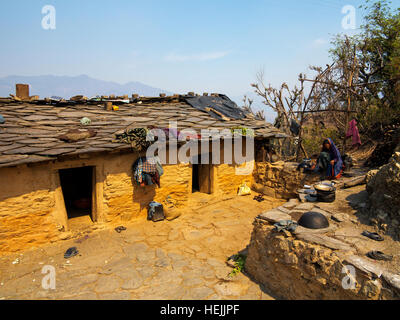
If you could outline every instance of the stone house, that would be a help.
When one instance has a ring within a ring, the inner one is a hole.
[[[176,121],[178,130],[189,128],[199,130],[209,128],[220,129],[243,127],[254,129],[257,150],[262,143],[267,144],[272,140],[286,136],[271,125],[249,113],[242,119],[229,119],[220,114],[198,110],[186,103],[179,96],[155,98],[134,98],[131,103],[120,104],[117,110],[107,110],[101,102],[31,101],[18,101],[11,99],[0,99],[0,113],[6,121],[0,125],[0,252],[4,254],[35,246],[62,238],[63,233],[71,229],[71,218],[84,215],[94,224],[105,224],[116,225],[145,215],[150,201],[173,203],[178,208],[185,207],[191,194],[196,191],[211,194],[236,194],[239,185],[244,181],[252,183],[252,171],[246,175],[236,175],[235,170],[240,164],[217,164],[167,163],[163,165],[164,173],[161,177],[161,186],[139,186],[133,178],[132,165],[143,153],[133,149],[130,144],[115,141],[115,133],[122,132],[128,127],[147,127],[168,128],[170,121]],[[64,142],[58,137],[71,129],[91,129],[97,135],[75,142]],[[70,202],[85,199],[90,203],[83,203],[84,210],[74,210]],[[86,125],[80,124],[83,117],[89,118],[92,122]]]

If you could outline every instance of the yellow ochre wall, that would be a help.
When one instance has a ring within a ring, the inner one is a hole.
[[[13,251],[17,251],[37,245],[48,242],[57,238],[57,224],[52,213],[55,207],[55,199],[54,194],[49,183],[49,177],[48,170],[45,166],[33,169],[21,167],[0,169],[0,254]]]
[[[86,166],[96,166],[96,175],[94,217],[98,223],[114,224],[146,216],[148,203],[152,200],[163,203],[167,198],[178,207],[184,207],[187,203],[188,199],[192,192],[192,169],[190,164],[164,165],[164,173],[161,179],[161,188],[154,186],[139,187],[133,179],[131,169],[132,165],[139,155],[135,153],[128,154],[113,154],[97,156],[92,158],[66,161],[55,161],[50,163],[6,168],[0,168],[0,255],[26,249],[63,238],[63,231],[68,230],[68,222],[58,174],[58,170],[62,169]],[[251,174],[246,176],[237,176],[235,172],[236,165],[213,165],[212,175],[213,193],[218,194],[236,194],[238,187],[244,180],[251,181]]]

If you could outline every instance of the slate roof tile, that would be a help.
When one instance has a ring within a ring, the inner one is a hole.
[[[168,127],[170,121],[177,121],[178,129],[192,128],[198,131],[209,128],[230,128],[240,126],[244,126],[255,129],[255,135],[259,137],[277,137],[282,136],[282,132],[268,123],[249,117],[241,120],[227,121],[215,119],[206,112],[202,112],[183,102],[152,102],[140,104],[136,103],[120,105],[118,111],[111,111],[105,110],[102,104],[83,104],[59,106],[24,102],[16,103],[10,103],[0,100],[0,113],[5,119],[5,123],[0,125],[0,167],[11,166],[27,163],[49,161],[61,156],[74,156],[87,153],[108,152],[117,152],[121,150],[131,150],[131,145],[113,142],[115,133],[124,130],[129,127],[143,127],[152,125],[158,127],[164,128]],[[71,129],[95,129],[97,136],[73,143],[63,142],[57,138]],[[86,126],[81,125],[80,120],[83,116],[91,119],[91,124]]]

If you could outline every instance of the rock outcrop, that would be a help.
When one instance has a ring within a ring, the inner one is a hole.
[[[398,291],[400,287],[400,277],[382,268],[377,264],[355,254],[348,245],[327,235],[309,232],[296,232],[292,234],[288,232],[277,232],[271,223],[265,219],[255,219],[254,226],[245,267],[246,271],[253,279],[267,288],[277,296],[277,298],[295,300],[299,299],[316,300],[340,299],[351,300],[365,300],[398,299]]]
[[[395,152],[388,164],[384,165],[378,170],[370,171],[367,177],[367,190],[369,195],[370,213],[373,220],[385,229],[387,229],[388,233],[392,233],[398,237],[400,237],[400,159],[400,152]]]

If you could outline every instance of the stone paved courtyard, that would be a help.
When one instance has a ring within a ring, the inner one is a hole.
[[[98,230],[82,232],[80,236],[21,253],[0,258],[0,299],[198,299],[274,299],[243,273],[233,277],[226,276],[233,270],[225,264],[227,258],[245,248],[249,243],[254,217],[264,211],[280,205],[282,201],[270,198],[262,203],[253,200],[253,196],[241,197],[236,196],[228,199],[220,199],[198,194],[191,201],[190,208],[175,220],[152,223],[143,219],[123,225],[128,229],[118,234],[114,229],[103,229],[100,225]],[[42,268],[46,265],[54,266],[56,271],[56,290],[42,289]],[[64,252],[71,246],[76,246],[80,255],[64,260]]]

